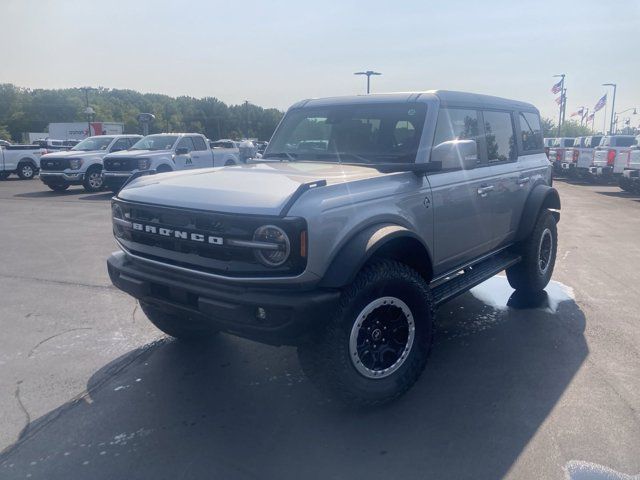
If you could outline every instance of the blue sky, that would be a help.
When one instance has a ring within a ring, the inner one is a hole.
[[[384,74],[372,80],[373,91],[403,91],[441,88],[480,92],[533,102],[546,117],[558,115],[551,91],[554,73],[567,73],[568,115],[579,105],[592,107],[606,90],[600,83],[618,82],[617,110],[640,105],[640,54],[640,0],[596,1],[414,1],[388,2],[374,1],[201,1],[104,0],[97,2],[30,0],[1,0],[2,24],[0,31],[0,81],[27,87],[69,87],[86,85],[133,89],[172,95],[214,96],[230,104],[248,99],[254,104],[284,108],[301,98],[362,93],[365,79],[352,74],[361,69],[376,69]],[[640,114],[632,118],[632,125],[640,124]],[[601,126],[602,111],[596,119]]]

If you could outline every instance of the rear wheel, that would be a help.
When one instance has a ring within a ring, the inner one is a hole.
[[[32,163],[28,162],[22,162],[18,164],[17,173],[19,178],[24,180],[28,180],[32,179],[35,175],[36,171]]]
[[[93,167],[89,168],[85,175],[84,179],[83,184],[84,189],[88,192],[94,192],[98,191],[102,189],[103,181],[101,169],[98,165]]]
[[[425,367],[432,340],[433,304],[428,285],[419,274],[404,264],[389,259],[366,266],[358,275],[353,283],[344,290],[339,306],[333,317],[324,327],[298,348],[298,354],[303,370],[315,384],[330,395],[348,404],[356,406],[376,406],[392,401],[407,391],[416,381]]]
[[[161,165],[157,168],[156,172],[159,173],[164,173],[171,172],[172,170],[169,166],[165,165]]]
[[[522,261],[506,270],[507,278],[512,288],[534,294],[544,290],[551,278],[555,262],[557,250],[557,230],[556,221],[550,210],[544,209],[540,212],[534,228],[529,237],[517,247],[522,257]]]
[[[150,321],[159,329],[165,333],[175,338],[186,341],[201,341],[209,338],[219,331],[209,326],[200,320],[194,319],[186,315],[170,314],[151,304],[140,301],[141,308]]]

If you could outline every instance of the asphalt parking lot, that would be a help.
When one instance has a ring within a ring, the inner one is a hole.
[[[186,346],[165,337],[148,322],[133,300],[112,287],[105,268],[105,257],[116,248],[111,235],[109,193],[87,194],[75,187],[62,194],[50,192],[37,180],[0,182],[0,326],[0,478],[91,478],[358,479],[420,478],[455,479],[562,479],[567,473],[578,479],[581,471],[610,468],[622,474],[640,474],[640,196],[629,195],[612,186],[591,186],[556,182],[563,202],[559,251],[553,282],[536,304],[513,297],[504,277],[496,277],[438,310],[437,336],[427,370],[413,389],[396,403],[374,411],[355,412],[326,401],[301,374],[294,349],[270,347],[222,335],[201,346]]]

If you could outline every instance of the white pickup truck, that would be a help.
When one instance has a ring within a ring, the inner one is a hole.
[[[602,139],[599,145],[595,150],[592,165],[589,169],[590,174],[596,178],[610,179],[621,176],[626,166],[627,157],[621,153],[628,150],[635,143],[636,139],[633,135],[605,135]]]
[[[64,191],[72,185],[82,185],[87,192],[94,192],[102,189],[102,160],[107,154],[126,150],[143,137],[139,135],[100,135],[86,138],[68,151],[60,151],[43,155],[40,164],[40,177],[44,184],[54,191]]]
[[[620,179],[619,185],[623,190],[635,193],[640,193],[640,134],[635,139],[635,143],[628,149],[620,153],[620,155],[625,165],[623,173]]]
[[[16,174],[19,178],[24,180],[31,179],[38,173],[40,166],[40,161],[43,151],[38,145],[2,145],[0,148],[0,180],[4,180],[12,174]]]
[[[127,151],[110,154],[104,157],[103,164],[103,185],[116,192],[124,185],[131,175],[141,172],[151,172],[160,173],[181,170],[224,166],[238,163],[237,157],[227,152],[216,153],[210,146],[207,139],[202,134],[188,133],[173,133],[169,134],[152,134],[141,139]]]
[[[565,150],[573,146],[575,138],[571,137],[562,137],[558,138],[555,138],[549,150],[548,159],[552,163],[555,173],[562,173],[562,163],[565,159]]]

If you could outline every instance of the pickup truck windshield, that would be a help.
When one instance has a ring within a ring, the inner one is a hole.
[[[150,150],[154,151],[171,150],[179,137],[176,135],[150,135],[141,139],[132,146],[129,150]]]
[[[355,163],[414,163],[426,116],[426,105],[418,103],[401,103],[397,104],[385,103],[386,104],[346,105],[302,108],[289,111],[268,146],[263,157],[292,161],[297,160]]]
[[[91,151],[106,150],[111,142],[112,142],[114,137],[101,137],[95,138],[87,138],[76,145],[70,150],[77,151]]]

